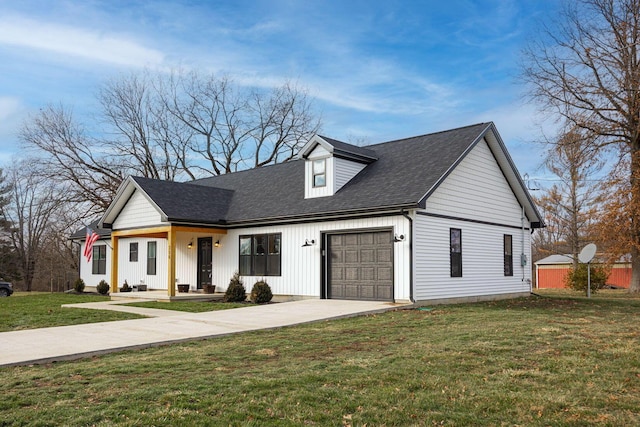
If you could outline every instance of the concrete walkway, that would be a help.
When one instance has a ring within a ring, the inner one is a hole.
[[[170,315],[140,319],[57,327],[0,333],[0,366],[22,365],[75,359],[129,349],[143,348],[160,345],[213,337],[254,330],[275,328],[317,321],[385,311],[401,307],[401,304],[377,302],[309,299],[298,301],[200,313],[190,313],[170,311]],[[127,306],[119,306],[107,303],[97,303],[114,310]]]

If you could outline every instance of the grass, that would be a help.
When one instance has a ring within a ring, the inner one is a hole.
[[[362,426],[449,425],[531,425],[535,426],[640,425],[640,299],[612,298],[600,293],[589,301],[578,294],[463,305],[433,307],[430,311],[408,310],[297,326],[270,331],[261,331],[190,343],[114,354],[92,359],[41,366],[3,368],[0,373],[0,426],[21,425],[94,425],[98,426],[177,425],[206,426],[210,425],[287,426],[312,425]]]
[[[248,302],[240,303],[236,303],[216,301],[183,301],[163,302],[149,301],[145,302],[127,303],[127,306],[134,306],[138,307],[160,309],[190,312],[196,313],[229,309],[246,307],[254,305]]]
[[[109,301],[108,297],[93,295],[78,295],[59,293],[33,293],[19,292],[7,298],[0,298],[0,312],[2,319],[0,323],[0,332],[14,331],[19,330],[41,328],[53,326],[61,326],[139,318],[144,317],[132,314],[110,311],[70,308],[62,308],[61,304],[68,304],[88,302]]]

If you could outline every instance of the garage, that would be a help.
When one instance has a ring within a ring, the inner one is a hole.
[[[372,300],[381,301],[393,301],[393,236],[391,231],[373,231],[367,232],[333,234],[327,235],[327,251],[328,255],[327,276],[327,297],[333,299]]]

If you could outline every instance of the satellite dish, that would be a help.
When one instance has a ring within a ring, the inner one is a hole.
[[[578,256],[579,261],[583,263],[590,263],[594,257],[596,253],[597,248],[595,244],[591,243],[589,244],[588,244],[583,248]]]

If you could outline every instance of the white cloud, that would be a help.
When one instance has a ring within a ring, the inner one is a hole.
[[[32,20],[17,16],[5,16],[0,19],[0,44],[39,50],[59,54],[79,57],[94,61],[110,63],[116,65],[131,66],[160,65],[164,59],[164,54],[157,50],[145,47],[136,42],[121,35],[104,33],[95,30],[59,25]]]
[[[3,122],[10,118],[12,116],[19,111],[20,107],[20,102],[17,98],[9,97],[0,97],[0,121]]]

